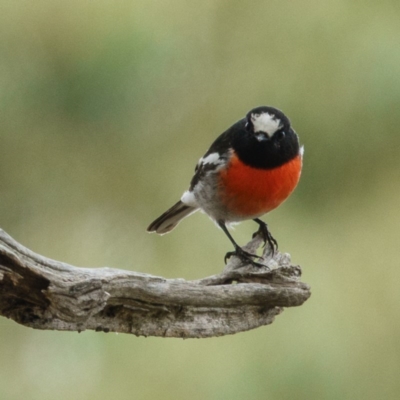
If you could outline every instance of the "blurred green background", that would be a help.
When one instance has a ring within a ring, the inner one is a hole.
[[[145,234],[146,225],[177,200],[188,186],[195,164],[217,135],[255,106],[266,104],[281,108],[289,116],[306,149],[302,182],[288,202],[266,218],[283,251],[291,252],[293,261],[303,266],[303,280],[312,286],[312,296],[302,307],[286,310],[273,325],[233,336],[203,340],[143,338],[119,334],[44,332],[32,330],[0,318],[0,399],[234,399],[398,399],[400,395],[400,266],[398,261],[400,216],[400,132],[400,6],[398,0],[367,1],[347,0],[266,1],[208,0],[193,2],[180,0],[68,0],[0,0],[0,227],[35,252],[79,266],[112,266],[169,277],[200,278],[222,270],[224,253],[232,248],[224,235],[200,212],[182,223],[172,234],[163,237]],[[239,243],[246,244],[256,226],[246,221],[233,232]]]

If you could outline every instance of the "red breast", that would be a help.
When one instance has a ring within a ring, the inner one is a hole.
[[[299,180],[302,167],[302,157],[299,155],[293,159],[278,167],[270,169],[258,169],[244,164],[234,153],[227,168],[220,172],[220,193],[221,199],[225,206],[232,212],[245,218],[255,217],[266,213],[278,207],[292,192],[295,188]]]

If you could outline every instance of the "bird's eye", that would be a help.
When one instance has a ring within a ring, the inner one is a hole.
[[[278,137],[280,140],[284,139],[286,135],[285,131],[281,131],[278,133]]]

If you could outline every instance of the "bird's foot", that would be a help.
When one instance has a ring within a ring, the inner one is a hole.
[[[226,264],[228,262],[227,261],[231,256],[235,256],[239,258],[242,262],[247,263],[259,268],[264,267],[266,266],[253,260],[255,258],[261,259],[262,260],[263,258],[255,254],[250,253],[244,250],[240,247],[239,246],[233,251],[227,252],[224,259]]]
[[[254,233],[252,237],[254,238],[255,236],[260,235],[262,238],[264,243],[263,246],[265,247],[267,242],[272,251],[272,256],[278,249],[278,244],[277,242],[269,231],[268,228],[267,224],[261,221],[262,223],[259,222],[259,229]]]

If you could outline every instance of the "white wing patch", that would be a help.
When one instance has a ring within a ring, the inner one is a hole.
[[[251,114],[251,118],[253,125],[255,133],[260,132],[265,132],[271,137],[277,130],[281,128],[281,121],[273,115],[265,112],[260,114]]]
[[[208,155],[207,157],[203,158],[200,159],[198,164],[200,165],[203,164],[203,165],[207,164],[211,164],[218,165],[222,163],[224,161],[220,158],[220,154],[216,152]]]
[[[199,160],[197,165],[195,174],[192,180],[190,189],[182,194],[181,201],[185,204],[189,206],[198,208],[199,207],[198,203],[196,199],[200,192],[204,191],[204,187],[208,185],[207,180],[209,175],[216,174],[214,173],[224,166],[225,160],[218,152],[214,152],[204,157]]]

